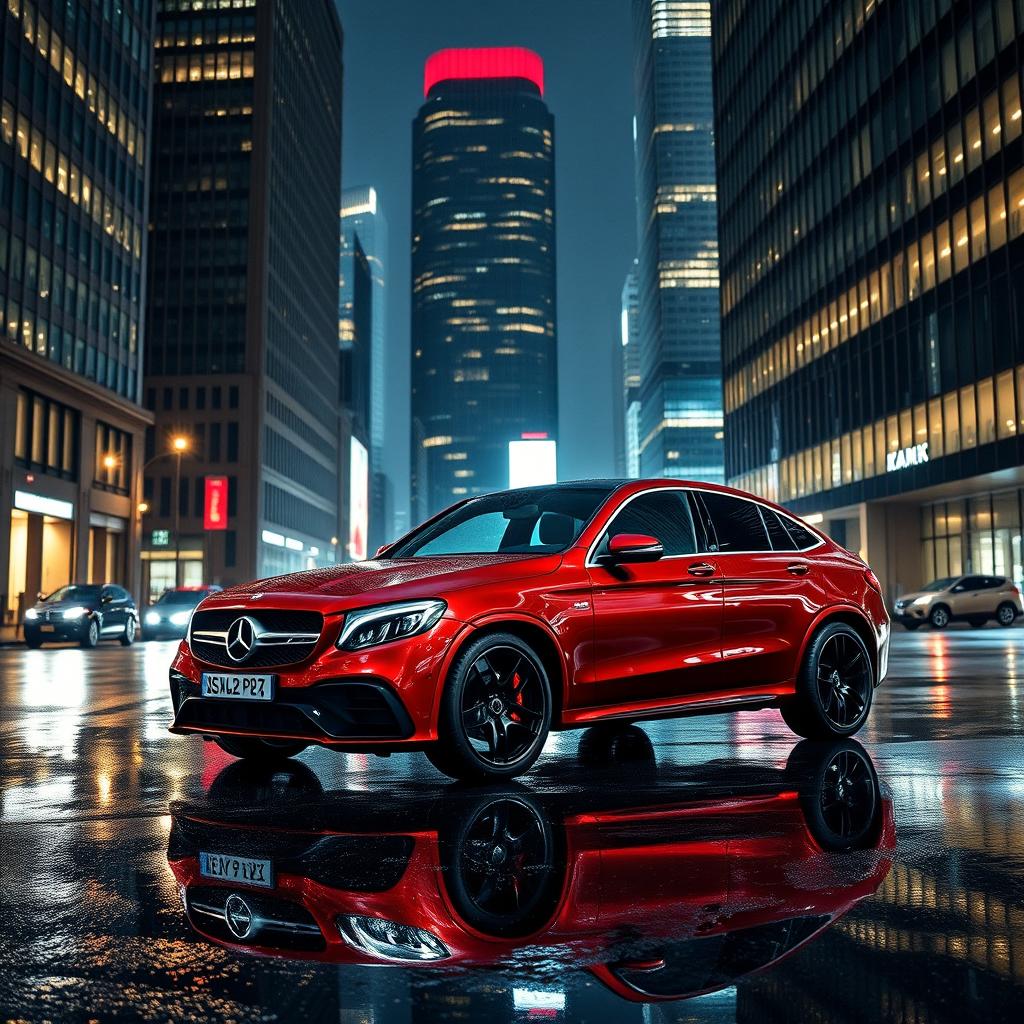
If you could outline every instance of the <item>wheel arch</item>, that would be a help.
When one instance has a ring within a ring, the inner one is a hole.
[[[473,621],[457,636],[448,653],[442,666],[436,691],[432,719],[435,729],[437,724],[441,698],[451,665],[467,644],[489,634],[505,632],[516,636],[531,647],[541,660],[550,681],[552,704],[551,729],[560,728],[568,681],[557,640],[549,627],[540,620],[520,614],[497,613],[484,619]]]
[[[802,644],[796,667],[797,674],[801,671],[808,646],[816,632],[824,626],[836,622],[847,624],[854,630],[865,644],[872,667],[874,686],[878,685],[879,656],[878,639],[870,622],[862,611],[852,606],[845,605],[831,607],[822,611],[807,631]]]

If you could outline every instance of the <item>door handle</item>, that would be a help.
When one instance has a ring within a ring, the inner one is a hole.
[[[806,563],[793,563],[787,566],[787,572],[796,575],[802,576],[807,574],[810,569]]]
[[[690,575],[705,577],[714,575],[715,571],[715,567],[709,563],[705,562],[697,562],[692,564],[687,568]]]

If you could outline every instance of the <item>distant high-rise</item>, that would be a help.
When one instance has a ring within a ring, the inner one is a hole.
[[[389,458],[385,445],[385,425],[387,421],[389,398],[388,378],[391,373],[387,346],[386,307],[386,282],[388,270],[387,245],[387,224],[378,193],[371,185],[344,189],[342,196],[341,218],[343,253],[352,250],[357,238],[371,271],[371,335],[369,341],[369,419],[367,424],[370,444],[371,483],[370,535],[373,548],[395,537],[388,502],[391,485],[384,467]],[[341,320],[345,321],[352,297],[343,276]]]
[[[1024,65],[1024,4],[984,0],[890,3],[854,0],[841,6],[757,0],[719,0],[715,5],[716,118],[721,206],[723,343],[728,481],[783,502],[871,561],[890,598],[934,579],[970,573],[969,591],[991,589],[994,575],[1023,584],[1024,466],[1024,144],[1021,70]]]
[[[685,0],[634,0],[636,118],[635,123],[636,185],[638,208],[638,283],[640,371],[639,412],[639,466],[642,476],[671,476],[716,481],[723,480],[722,411],[719,326],[718,261],[710,33],[710,3]]]
[[[537,54],[518,48],[443,50],[427,60],[423,104],[413,125],[412,352],[413,515],[420,519],[464,496],[507,487],[509,480],[509,443],[527,436],[557,439],[557,371],[553,119],[543,100],[543,65]]]
[[[9,3],[0,10],[0,36],[3,40],[2,131],[0,135],[0,624],[18,621],[24,604],[73,580],[124,584],[138,595],[139,507],[145,428],[153,419],[140,406],[151,93],[152,4]]]
[[[640,478],[640,398],[641,382],[639,330],[638,282],[636,261],[626,277],[621,296],[621,358],[624,420],[623,424],[625,473],[629,478]]]
[[[156,43],[151,222],[147,324],[146,403],[158,418],[146,455],[160,453],[170,433],[188,435],[195,453],[183,461],[180,502],[184,580],[231,582],[302,568],[330,560],[338,525],[338,213],[340,202],[342,35],[334,0],[261,0],[231,5],[160,0]],[[174,580],[168,544],[173,526],[173,463],[163,459],[147,473],[146,557],[151,593]],[[203,477],[223,474],[229,481],[228,529],[218,534],[203,531]]]

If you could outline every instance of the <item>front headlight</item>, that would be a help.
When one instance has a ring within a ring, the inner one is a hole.
[[[380,606],[348,614],[336,645],[342,649],[354,651],[405,638],[427,631],[436,624],[446,609],[445,601],[435,599]]]
[[[169,621],[174,625],[180,626],[188,624],[191,612],[187,611],[180,611],[171,615]]]
[[[930,595],[925,595],[915,599],[912,603],[915,606],[923,605],[928,603],[932,600]]]
[[[67,620],[80,618],[88,614],[89,610],[83,606],[76,606],[63,610],[63,618]]]
[[[29,608],[25,613],[25,620],[36,620],[39,616],[39,612],[34,608]]]
[[[154,626],[159,624],[161,620],[160,614],[154,611],[150,611],[146,613],[144,621],[146,625]]]
[[[439,939],[425,930],[385,919],[354,915],[343,915],[336,920],[341,937],[352,947],[382,959],[397,961],[435,961],[450,957],[449,951]]]

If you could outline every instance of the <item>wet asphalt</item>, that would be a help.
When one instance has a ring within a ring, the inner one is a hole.
[[[450,784],[418,753],[383,758],[308,750],[281,771],[252,772],[200,738],[172,737],[166,677],[174,643],[101,646],[98,650],[0,648],[0,1020],[19,1021],[469,1021],[1019,1021],[1024,991],[1024,628],[895,633],[890,669],[858,744],[799,745],[774,711],[644,724],[641,728],[556,735],[522,784],[475,791]],[[431,964],[366,964],[340,936],[340,922],[363,916],[425,926],[449,955]],[[261,881],[210,881],[211,857]],[[225,912],[230,893],[243,897],[241,916]]]

